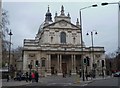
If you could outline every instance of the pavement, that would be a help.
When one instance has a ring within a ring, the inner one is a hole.
[[[88,81],[82,81],[82,78],[78,78],[80,77],[73,75],[75,76],[68,77],[68,76],[65,78],[64,78],[61,76],[50,76],[39,78],[39,82],[37,83],[35,82],[31,83],[33,82],[19,81],[15,81],[11,79],[8,83],[6,79],[3,79],[2,82],[2,86],[25,86],[23,85],[30,86],[57,86],[55,85],[60,86],[86,86],[88,84],[97,80],[107,79],[111,77],[108,76],[104,78],[100,77],[92,78],[94,79],[89,78]]]

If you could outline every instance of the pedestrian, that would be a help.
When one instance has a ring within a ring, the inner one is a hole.
[[[55,70],[55,75],[57,75],[57,70]]]
[[[81,78],[81,71],[77,72],[79,73],[79,77]]]
[[[29,81],[31,82],[32,77],[31,76],[31,71],[29,74]]]
[[[10,78],[9,73],[7,76],[7,82],[9,82]]]
[[[38,82],[39,76],[38,72],[36,70],[35,75],[35,81]]]
[[[27,71],[25,74],[26,83],[27,81],[28,83],[28,76],[29,76]]]
[[[69,77],[71,77],[71,70],[69,70]]]
[[[66,77],[67,71],[65,71],[65,79]]]
[[[20,73],[19,71],[19,81],[21,81],[22,77],[21,78],[22,75],[21,71]]]
[[[89,73],[91,79],[92,81],[92,72]]]
[[[31,75],[32,79],[32,82],[36,81],[35,80],[35,73],[33,71]]]
[[[102,70],[102,76],[104,79],[104,72]]]
[[[63,79],[65,77],[65,73],[63,71]]]
[[[63,74],[63,78],[66,78],[66,72],[64,70]]]
[[[88,81],[88,74],[86,72],[85,76],[87,81]]]

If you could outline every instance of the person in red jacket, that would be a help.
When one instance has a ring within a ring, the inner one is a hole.
[[[36,81],[35,80],[35,73],[33,71],[31,75],[32,79],[32,82]]]

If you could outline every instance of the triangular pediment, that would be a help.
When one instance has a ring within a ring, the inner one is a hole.
[[[79,27],[73,24],[72,23],[65,20],[61,20],[54,22],[45,26],[44,27],[44,28],[48,27],[49,28],[66,28],[75,29],[79,29]]]

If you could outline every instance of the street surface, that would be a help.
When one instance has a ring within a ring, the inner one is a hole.
[[[112,78],[101,80],[97,80],[92,82],[87,85],[88,86],[118,86],[119,85],[120,87],[120,80],[119,82],[120,78],[116,77],[114,77]]]
[[[11,80],[10,82],[6,82],[6,81],[4,78],[2,85],[3,86],[25,86],[23,87],[28,86],[118,86],[119,83],[120,85],[119,81],[120,82],[118,78],[116,77],[117,78],[113,77],[107,77],[105,78],[99,77],[92,79],[88,78],[90,79],[87,81],[82,81],[82,78],[80,78],[77,76],[70,76],[72,77],[66,76],[68,77],[64,78],[61,76],[50,76],[46,77],[40,78],[38,83],[34,82],[19,81],[17,81]]]

